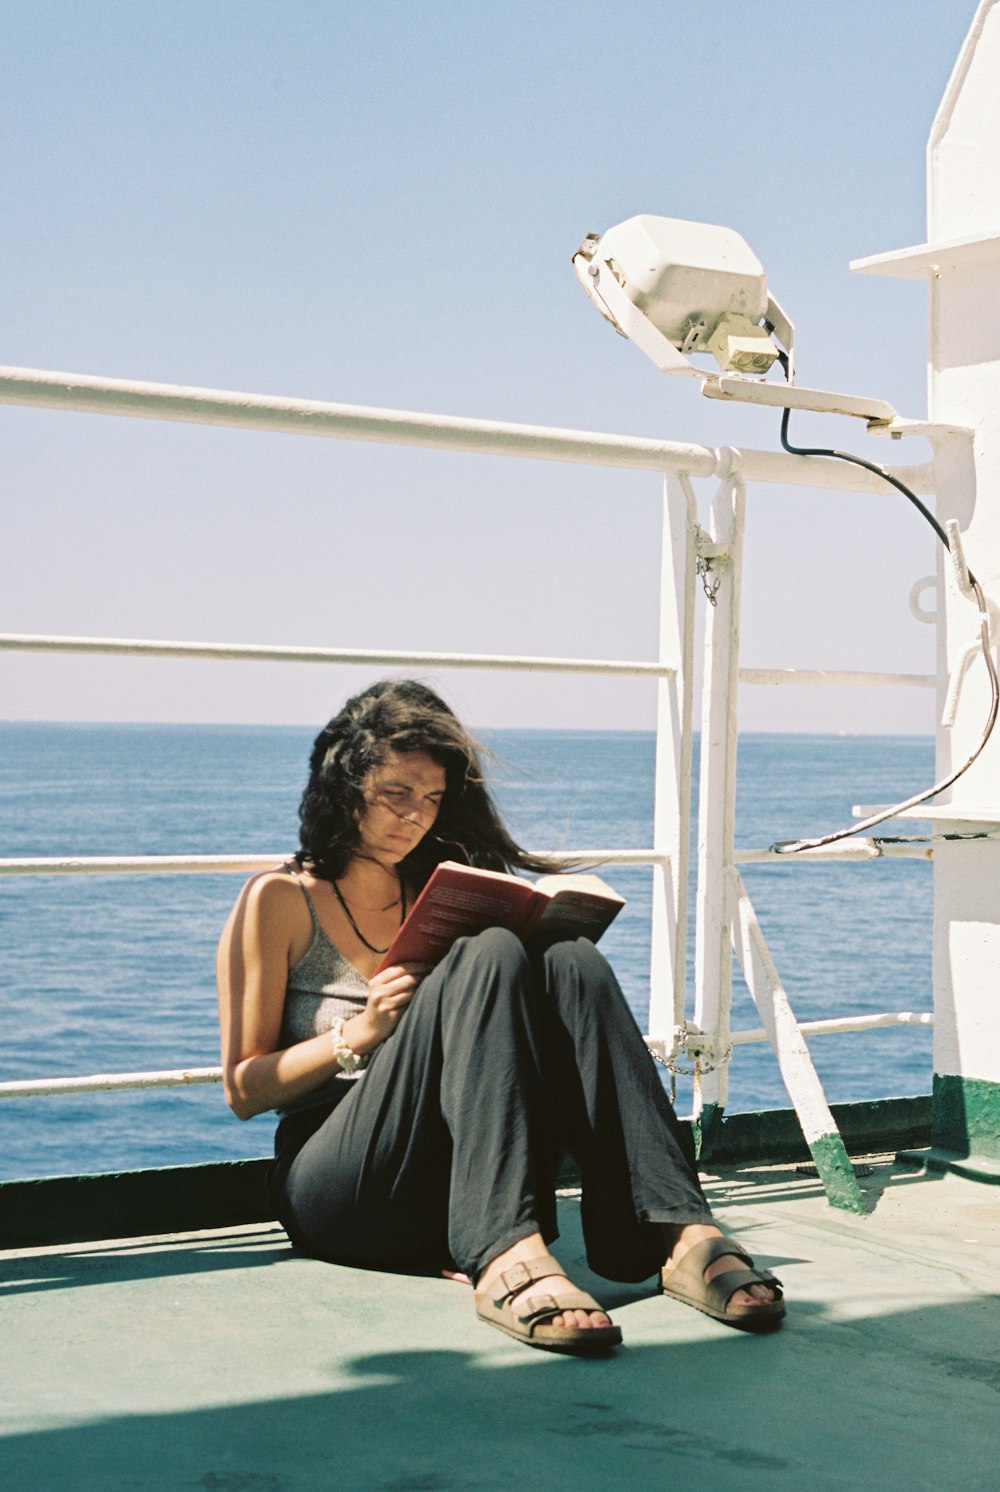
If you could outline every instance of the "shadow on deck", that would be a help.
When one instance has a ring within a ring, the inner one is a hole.
[[[648,1291],[594,1280],[583,1265],[578,1209],[572,1196],[562,1201],[560,1256],[617,1313],[627,1344],[611,1359],[586,1361],[533,1352],[473,1321],[469,1289],[441,1280],[352,1271],[297,1256],[275,1225],[0,1253],[0,1323],[7,1388],[0,1471],[3,1486],[58,1492],[197,1489],[225,1492],[300,1492],[341,1487],[407,1492],[525,1488],[568,1489],[712,1486],[716,1491],[886,1487],[997,1487],[995,1428],[1000,1401],[1000,1298],[992,1293],[1000,1230],[1000,1193],[954,1176],[928,1178],[883,1160],[866,1183],[878,1204],[867,1218],[829,1210],[816,1181],[790,1168],[722,1173],[707,1180],[713,1205],[723,1221],[784,1279],[791,1306],[786,1328],[770,1338],[742,1335]]]

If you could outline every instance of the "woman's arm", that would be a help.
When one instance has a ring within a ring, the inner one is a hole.
[[[246,1119],[304,1096],[339,1071],[329,1032],[278,1050],[288,973],[298,944],[304,952],[312,933],[311,921],[299,888],[287,875],[269,873],[251,880],[241,894],[220,938],[216,966],[222,1048],[223,1082],[227,1102],[238,1118]],[[398,965],[373,978],[366,1010],[344,1023],[344,1040],[358,1055],[366,1055],[390,1034],[418,984],[418,970]]]

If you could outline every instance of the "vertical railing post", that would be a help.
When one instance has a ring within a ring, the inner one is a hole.
[[[671,1048],[673,1028],[683,1023],[686,979],[688,886],[692,758],[692,675],[693,653],[695,498],[687,476],[670,474],[665,479],[663,497],[659,662],[674,669],[673,676],[658,681],[653,847],[657,854],[668,858],[654,864],[653,881],[649,1034]]]
[[[721,1119],[728,1094],[727,1058],[732,984],[732,957],[728,900],[733,857],[737,738],[737,699],[740,629],[740,598],[745,489],[741,478],[731,473],[722,483],[712,503],[709,535],[700,534],[696,546],[697,560],[707,595],[699,786],[694,1023],[707,1038],[703,1055],[697,1059],[694,1116],[699,1153],[710,1147],[712,1131]]]

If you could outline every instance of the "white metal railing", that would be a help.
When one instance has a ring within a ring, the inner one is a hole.
[[[283,851],[268,854],[36,857],[0,858],[0,876],[101,874],[258,873],[283,863],[287,856]],[[796,857],[797,861],[831,863],[882,858],[933,859],[933,849],[929,843],[895,843],[861,838],[825,848],[806,851]],[[577,851],[545,852],[551,859],[571,865],[582,861],[605,865],[635,866],[665,864],[670,857],[651,848],[619,849],[591,848]],[[789,863],[789,857],[772,847],[735,850],[734,863]]]
[[[741,684],[767,685],[850,686],[906,687],[934,689],[937,681],[935,675],[867,671],[739,668],[738,679]]]
[[[220,1083],[222,1079],[222,1067],[187,1068],[144,1072],[101,1074],[88,1076],[11,1081],[0,1084],[0,1098],[53,1096],[84,1093],[158,1089]]]
[[[10,1081],[0,1083],[0,1098],[54,1096],[85,1093],[159,1089],[221,1083],[223,1074],[220,1066],[127,1073],[101,1074],[88,1076]],[[934,1024],[931,1013],[891,1012],[871,1015],[802,1022],[799,1027],[803,1035],[815,1036],[867,1031],[882,1028],[915,1025],[927,1027]],[[769,1033],[762,1027],[730,1033],[731,1046],[765,1042]],[[647,1043],[663,1060],[671,1056],[666,1043],[658,1038],[647,1038]]]
[[[652,662],[561,658],[527,655],[502,655],[380,651],[243,644],[133,640],[15,634],[0,634],[0,650],[15,651],[162,657],[205,660],[286,662],[328,664],[376,664],[381,667],[444,667],[670,678],[676,673],[675,668]]]
[[[445,667],[667,678],[677,673],[674,667],[652,662],[465,653],[376,651],[271,645],[97,638],[32,634],[0,633],[0,651],[17,651],[96,655],[143,656],[181,659],[286,662],[347,665],[372,663],[387,667]],[[869,671],[740,668],[737,678],[741,684],[764,685],[907,687],[931,689],[937,685],[934,675]]]
[[[727,878],[737,863],[790,862],[770,849],[732,851],[736,684],[934,687],[934,676],[860,671],[737,668],[739,555],[742,538],[742,495],[746,480],[882,495],[882,480],[863,469],[773,451],[735,450],[629,437],[13,368],[0,368],[0,403],[334,438],[405,444],[491,455],[550,460],[659,473],[664,476],[660,646],[656,662],[368,650],[13,634],[0,634],[0,650],[249,661],[520,670],[654,678],[658,686],[654,846],[639,850],[588,850],[563,857],[623,865],[651,864],[654,878],[649,1045],[667,1059],[685,1048],[709,1050],[775,1038],[773,1028],[731,1033],[728,1028],[729,941],[738,937],[725,911]],[[702,737],[699,888],[695,1016],[709,1034],[685,1019],[686,918],[692,734],[693,601],[696,573],[715,569],[729,580],[719,610],[711,592]],[[24,857],[0,860],[0,875],[194,873],[250,873],[280,863],[284,856],[232,855]],[[0,1097],[177,1086],[220,1081],[218,1067],[0,1083]],[[808,851],[798,860],[849,861],[875,857],[930,858],[930,847],[850,840],[827,851]],[[886,1013],[805,1023],[795,1029],[815,1035],[931,1022],[930,1014]],[[691,477],[720,477],[710,536],[698,527]],[[898,469],[912,490],[925,494],[933,491],[933,467],[929,464]],[[720,999],[707,997],[714,979]],[[744,916],[749,902],[740,886]],[[717,641],[728,627],[728,644]]]
[[[191,872],[219,873],[224,872],[251,874],[270,869],[287,861],[286,851],[270,855],[214,855],[106,857],[21,857],[0,859],[0,875],[61,874],[137,874],[171,874]],[[653,849],[588,849],[579,851],[546,852],[551,859],[570,865],[581,861],[632,866],[664,863],[669,857]]]
[[[883,495],[880,480],[860,468],[836,466],[777,451],[734,450],[635,437],[356,406],[334,403],[0,366],[0,403],[323,437],[400,444],[469,452],[705,477],[730,475],[738,466],[745,480]],[[933,464],[899,468],[909,487],[921,494],[933,492]]]
[[[933,1015],[929,1012],[891,1012],[867,1015],[799,1022],[799,1029],[803,1035],[823,1035],[865,1031],[902,1026],[916,1026],[929,1027],[933,1025]],[[768,1038],[768,1032],[763,1027],[729,1033],[732,1045],[762,1042]]]

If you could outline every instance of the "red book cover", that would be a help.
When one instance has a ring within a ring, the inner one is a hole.
[[[596,941],[624,904],[624,899],[595,877],[547,876],[537,886],[520,877],[444,861],[436,867],[379,966],[379,971],[399,963],[437,963],[459,937],[472,935],[494,925],[510,929],[526,942],[537,929],[547,942],[570,936],[587,936]]]

